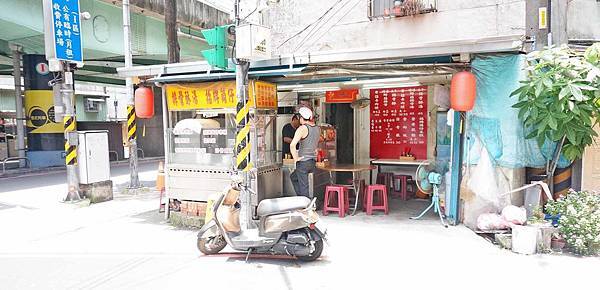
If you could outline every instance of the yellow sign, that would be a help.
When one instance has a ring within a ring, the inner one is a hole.
[[[270,108],[277,109],[277,90],[275,85],[273,84],[261,81],[254,81],[250,87],[250,95],[255,97],[250,101],[252,102],[254,100],[257,108]]]
[[[540,7],[539,9],[538,20],[539,24],[538,28],[541,29],[547,29],[547,8],[545,7]]]
[[[213,82],[190,84],[173,84],[167,85],[166,90],[167,103],[169,110],[176,111],[202,109],[235,108],[237,104],[236,86],[235,81],[223,81],[219,82]],[[253,108],[256,99],[256,108],[277,108],[277,95],[276,86],[270,83],[259,81],[251,81],[249,86],[250,104]]]
[[[53,95],[53,91],[49,90],[28,90],[24,92],[25,100],[25,108],[27,116],[26,124],[28,128],[32,129],[31,133],[63,133],[63,124],[55,122],[54,100]]]

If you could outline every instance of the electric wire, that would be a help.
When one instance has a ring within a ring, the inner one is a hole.
[[[349,9],[346,12],[343,16],[338,19],[336,23],[335,23],[324,32],[316,39],[309,45],[307,46],[305,51],[310,48],[310,47],[316,43],[328,33],[332,28],[337,26],[337,24],[347,16],[358,4],[362,2],[361,0],[357,0],[353,6]]]
[[[279,48],[294,38],[301,34],[308,29],[313,25],[320,21],[323,18],[339,3],[344,0],[339,0],[334,4],[324,13],[316,20],[312,23],[308,25],[301,30],[284,41],[276,48]]]
[[[257,0],[256,3],[254,10],[247,15],[242,19],[241,20],[240,22],[244,22],[247,18],[254,14],[258,9],[260,0]]]
[[[327,23],[328,23],[339,10],[336,10],[324,23],[320,21],[324,19],[323,18],[316,23],[315,24],[312,28],[304,37],[304,38],[297,43],[293,51],[294,54],[307,40],[311,38],[310,37],[314,36],[313,31],[315,34]],[[334,4],[332,8],[336,8],[334,7],[341,3],[340,1],[339,1]],[[345,5],[350,2],[347,1],[347,2],[343,4],[344,6]],[[339,9],[343,9],[343,6]],[[324,24],[321,27],[320,24]],[[326,14],[324,16],[328,14],[326,12]],[[328,10],[331,11],[332,9]]]

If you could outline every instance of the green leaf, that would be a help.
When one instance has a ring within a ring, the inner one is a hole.
[[[570,90],[574,97],[577,101],[582,101],[585,99],[583,94],[581,90],[581,89],[576,86],[572,85],[569,85]]]
[[[553,83],[551,79],[549,78],[543,78],[542,81],[545,87],[546,86],[550,91],[553,86]]]
[[[543,146],[545,142],[545,135],[543,134],[539,134],[541,135],[538,135],[536,139],[537,141],[537,143],[540,148],[543,147]]]
[[[532,131],[528,134],[527,133],[526,139],[530,139],[535,138],[538,134],[536,133],[538,132],[534,130]]]
[[[528,90],[528,85],[523,85],[525,86],[522,86],[517,89],[510,94],[510,97],[512,97],[516,95],[518,95],[527,90]]]
[[[520,120],[524,120],[525,113],[526,114],[529,110],[526,108],[522,108],[520,109],[519,110],[518,117]]]
[[[558,126],[556,119],[552,117],[549,114],[548,119],[548,124],[553,130],[557,130]]]
[[[539,97],[543,91],[543,85],[541,81],[539,81],[536,83],[535,90],[535,97]]]
[[[570,87],[566,86],[562,88],[559,94],[559,100],[561,100],[565,97],[569,95],[571,95]]]
[[[548,119],[546,118],[544,118],[539,124],[537,128],[537,130],[538,134],[542,134],[543,136],[543,132],[546,130],[548,123]]]
[[[527,106],[529,102],[527,101],[519,101],[521,102],[517,102],[517,103],[511,106],[514,108],[522,108],[526,106],[526,104]]]
[[[575,132],[574,130],[566,130],[566,135],[568,140],[570,144],[577,145],[579,145],[578,144]]]
[[[539,113],[538,108],[534,107],[532,107],[530,113],[530,117],[533,119],[537,119],[539,114],[537,113]]]
[[[597,90],[597,88],[584,84],[573,83],[573,85],[577,87],[582,90],[589,90],[593,91]]]

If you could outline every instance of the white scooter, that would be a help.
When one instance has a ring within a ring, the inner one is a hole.
[[[221,251],[226,245],[230,245],[234,250],[247,252],[246,260],[251,253],[265,253],[294,256],[303,261],[313,261],[321,256],[326,238],[326,230],[322,224],[316,211],[315,201],[303,196],[275,198],[262,200],[258,205],[256,212],[258,222],[256,228],[241,229],[239,215],[241,208],[239,200],[241,190],[249,190],[238,185],[230,188],[216,199],[213,210],[214,216],[212,220],[206,222],[198,234],[197,245],[200,251],[207,255],[215,254]]]

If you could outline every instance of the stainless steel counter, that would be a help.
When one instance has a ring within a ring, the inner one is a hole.
[[[309,174],[309,192],[310,198],[317,197],[322,201],[325,188],[330,182],[330,176],[328,172],[317,168],[314,173]],[[283,192],[284,196],[295,196],[295,191],[292,184],[290,177],[291,173],[295,170],[295,164],[284,164],[282,167],[282,176]]]

